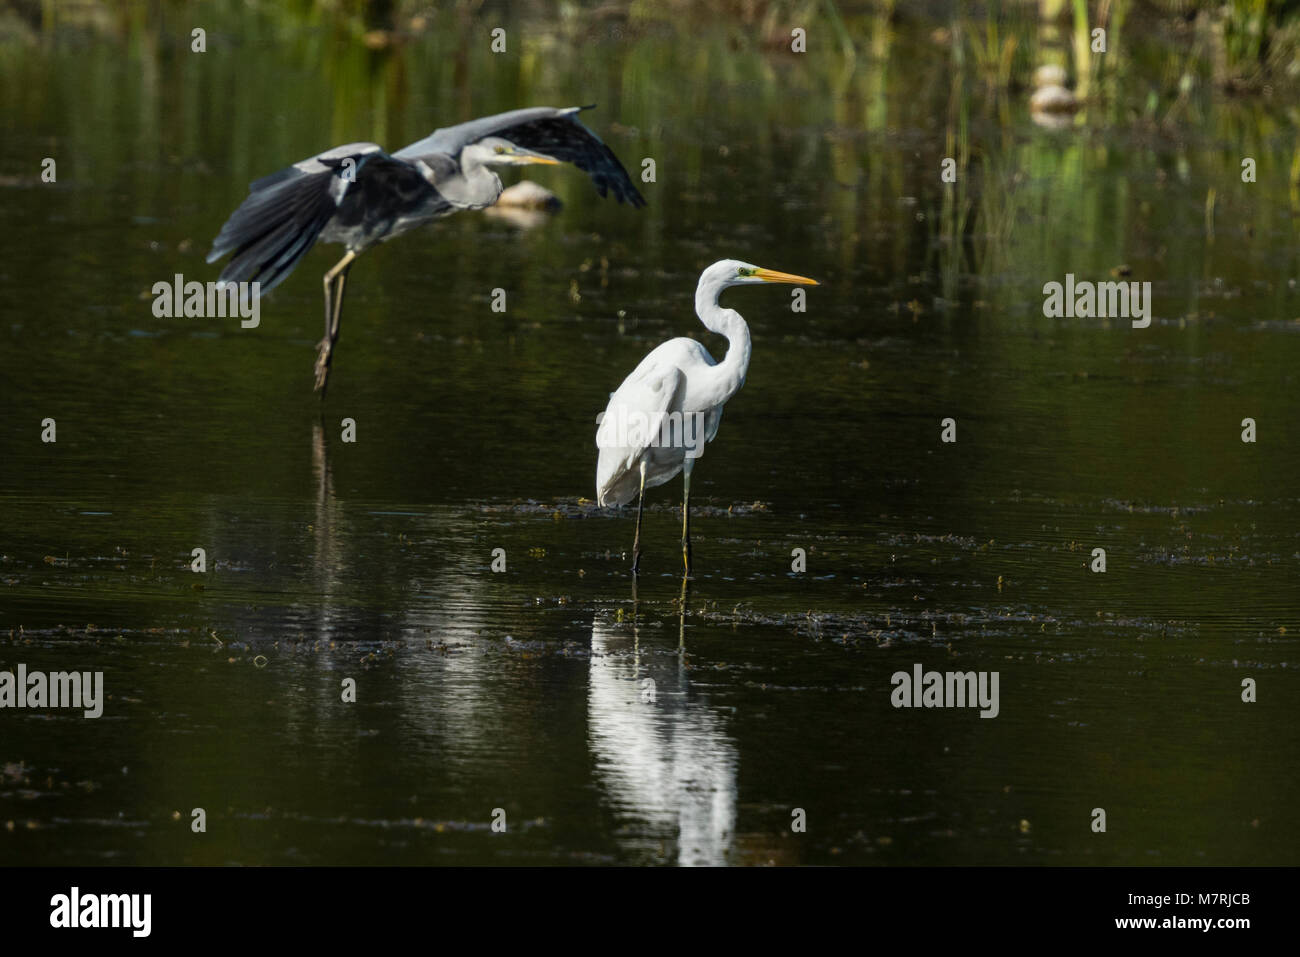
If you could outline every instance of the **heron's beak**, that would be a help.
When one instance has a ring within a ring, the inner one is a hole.
[[[525,164],[550,165],[562,165],[560,161],[545,155],[534,153],[520,154]]]
[[[757,278],[769,282],[786,283],[806,285],[820,285],[817,281],[809,278],[787,273],[761,268],[757,268],[753,274]]]

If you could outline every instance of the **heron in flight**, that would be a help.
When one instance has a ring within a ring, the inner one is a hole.
[[[346,278],[355,258],[373,245],[463,209],[481,209],[494,204],[503,188],[492,166],[571,163],[590,175],[602,197],[611,191],[617,200],[640,208],[645,202],[614,153],[577,118],[582,107],[564,108],[537,107],[511,111],[436,130],[427,137],[390,155],[375,143],[354,143],[333,148],[250,184],[250,194],[223,225],[206,260],[210,263],[233,251],[219,278],[221,282],[258,281],[262,294],[270,291],[286,278],[316,241],[344,244],[346,254],[324,274],[325,334],[318,346],[315,387],[323,396],[339,331]]]
[[[690,574],[689,494],[692,469],[703,448],[717,433],[724,404],[743,386],[751,354],[751,338],[747,324],[737,311],[719,306],[719,295],[730,286],[768,283],[819,284],[814,280],[733,260],[722,260],[708,267],[701,276],[695,293],[695,309],[705,328],[728,339],[728,351],[719,363],[699,341],[684,337],[668,340],[648,354],[612,395],[598,425],[597,502],[602,506],[621,506],[638,497],[632,571],[638,572],[641,552],[640,535],[645,489],[666,483],[681,472],[684,479],[682,545],[686,575]]]

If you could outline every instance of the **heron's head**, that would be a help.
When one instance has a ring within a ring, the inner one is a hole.
[[[504,139],[497,137],[486,137],[467,149],[476,151],[480,162],[485,165],[508,166],[518,166],[539,164],[548,165],[559,165],[559,161],[551,157],[515,145]]]
[[[735,260],[722,260],[708,267],[701,276],[700,285],[717,284],[724,288],[735,285],[768,283],[779,283],[809,285],[819,285],[816,280],[797,275],[772,270]]]

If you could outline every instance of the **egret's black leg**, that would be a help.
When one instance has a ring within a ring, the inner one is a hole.
[[[643,510],[646,472],[646,464],[643,459],[640,465],[640,488],[634,545],[634,557],[632,571],[635,577],[638,571],[641,552],[640,541],[640,533]]]
[[[315,367],[316,381],[315,389],[324,397],[333,350],[339,336],[344,289],[348,270],[357,253],[349,250],[339,262],[326,273],[323,280],[325,297],[325,335],[318,346],[318,356]]]
[[[694,459],[687,457],[683,468],[684,480],[683,519],[682,544],[685,573],[689,577],[691,562],[691,547],[689,527],[689,495],[691,474]]]
[[[689,575],[684,575],[682,583],[682,587],[679,600],[679,651],[684,649],[684,627],[685,617],[689,596],[689,583],[690,579]]]

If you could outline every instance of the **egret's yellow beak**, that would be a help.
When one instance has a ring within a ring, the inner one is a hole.
[[[808,285],[820,285],[817,281],[809,278],[787,273],[761,268],[757,268],[753,274],[756,277],[768,282],[786,283]]]

